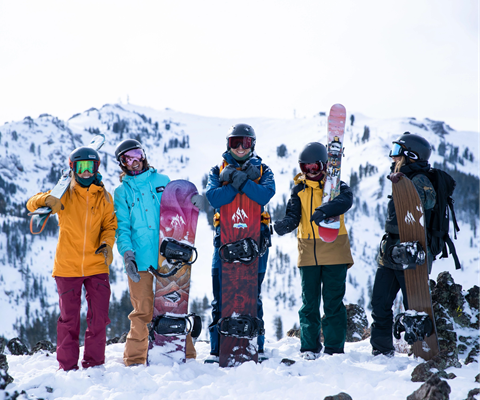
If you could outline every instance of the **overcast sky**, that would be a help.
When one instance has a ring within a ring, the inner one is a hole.
[[[327,111],[333,103],[343,103],[349,112],[359,112],[371,117],[411,117],[444,120],[455,129],[478,130],[479,95],[478,0],[377,0],[287,0],[224,1],[194,0],[147,1],[99,0],[42,1],[0,0],[0,123],[48,112],[65,120],[75,113],[107,103],[125,102],[161,109],[166,107],[198,115],[239,118],[256,116],[288,118],[310,116],[319,111]]]

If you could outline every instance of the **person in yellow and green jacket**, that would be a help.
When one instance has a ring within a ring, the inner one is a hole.
[[[108,315],[110,295],[109,266],[113,260],[112,249],[114,244],[117,225],[112,196],[105,189],[98,171],[100,159],[98,152],[88,147],[80,147],[72,152],[69,157],[69,163],[73,176],[70,186],[60,200],[50,194],[51,191],[37,194],[28,200],[27,209],[32,212],[41,207],[50,207],[53,214],[58,214],[59,234],[52,275],[55,279],[59,298],[60,315],[57,322],[57,358],[60,368],[66,371],[78,369],[79,349],[80,318],[82,287],[85,287],[88,307],[87,314],[87,329],[85,334],[82,368],[96,367],[105,363],[106,327],[110,322]]]
[[[301,278],[303,304],[299,311],[301,343],[300,353],[305,360],[313,360],[319,357],[322,347],[320,340],[320,331],[322,326],[324,336],[325,354],[331,355],[344,352],[347,324],[347,315],[343,300],[345,294],[347,269],[353,265],[348,234],[344,222],[344,214],[352,207],[353,197],[351,189],[342,180],[339,195],[328,203],[322,204],[323,186],[326,175],[327,152],[325,146],[317,142],[307,143],[299,156],[300,173],[294,178],[294,184],[284,218],[274,223],[274,229],[278,235],[284,235],[298,228],[297,234],[299,255],[298,262]],[[318,226],[324,219],[340,215],[340,229],[337,239],[331,243],[324,243],[318,236]],[[321,320],[320,305],[322,298],[325,316]]]

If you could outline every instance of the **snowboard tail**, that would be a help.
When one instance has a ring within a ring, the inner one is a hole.
[[[405,269],[404,273],[406,286],[408,308],[418,313],[424,313],[428,314],[433,326],[431,335],[424,338],[424,341],[416,341],[413,345],[413,352],[416,357],[420,357],[428,361],[439,353],[439,347],[429,286],[428,265],[426,256],[422,265],[417,265],[415,269]],[[427,249],[426,242],[425,219],[423,207],[417,191],[413,183],[410,179],[404,177],[397,183],[393,184],[393,197],[398,224],[400,238],[401,242],[419,242],[424,249]]]
[[[238,323],[244,315],[256,321],[257,313],[258,281],[258,256],[247,264],[240,262],[222,262],[221,279],[221,321],[231,318]],[[260,239],[261,208],[259,204],[250,199],[244,194],[238,194],[232,202],[220,208],[221,242],[223,246],[243,239],[250,238],[258,244]],[[220,367],[232,367],[248,361],[258,362],[258,357],[256,337],[240,337],[243,335],[227,335],[220,333],[219,362]],[[223,329],[219,324],[219,331]]]
[[[191,200],[198,192],[194,184],[185,180],[174,180],[167,184],[161,198],[160,213],[160,224],[159,263],[156,270],[151,271],[156,278],[154,301],[154,308],[148,355],[148,364],[161,364],[172,361],[182,363],[186,361],[186,343],[187,331],[167,333],[153,329],[157,320],[178,319],[178,323],[174,323],[170,326],[177,326],[182,324],[181,320],[190,317],[188,310],[191,270],[192,261],[186,261],[182,259],[194,245],[199,209],[192,204]],[[168,243],[175,246],[171,248],[164,246]],[[168,260],[162,254],[168,256]],[[177,260],[172,260],[171,256]]]
[[[333,199],[340,193],[340,185],[341,163],[343,155],[343,148],[346,114],[346,110],[344,106],[340,104],[335,104],[331,107],[328,119],[327,152],[328,156],[327,165],[327,174],[324,185],[323,192],[322,205]],[[336,216],[327,219],[319,224],[319,236],[324,242],[331,243],[337,238],[340,226],[340,216]]]

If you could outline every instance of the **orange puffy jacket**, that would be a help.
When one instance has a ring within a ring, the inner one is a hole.
[[[112,197],[103,187],[92,184],[88,189],[74,183],[61,199],[64,209],[58,212],[59,228],[59,235],[52,276],[67,277],[74,277],[89,276],[109,272],[109,268],[105,263],[105,258],[103,254],[94,253],[103,242],[113,248],[117,223]],[[45,200],[51,191],[43,193],[38,193],[27,201],[27,209],[32,212],[38,208],[46,206]]]

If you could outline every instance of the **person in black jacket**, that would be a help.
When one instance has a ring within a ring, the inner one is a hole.
[[[406,290],[403,265],[396,263],[392,257],[395,246],[400,243],[399,231],[395,208],[393,200],[390,195],[387,210],[387,217],[385,225],[385,234],[382,239],[377,260],[378,266],[375,277],[372,296],[372,315],[373,321],[371,331],[372,355],[384,355],[388,357],[393,357],[395,352],[393,344],[392,330],[393,324],[393,315],[392,306],[399,290],[402,291],[405,310],[409,309]],[[435,206],[436,194],[432,184],[425,174],[430,168],[428,161],[431,154],[431,146],[425,139],[417,135],[407,132],[394,142],[390,155],[392,159],[391,173],[388,177],[395,185],[403,175],[409,177],[415,186],[424,207],[427,226],[430,211]],[[429,273],[432,265],[432,257],[427,246],[427,260]]]

